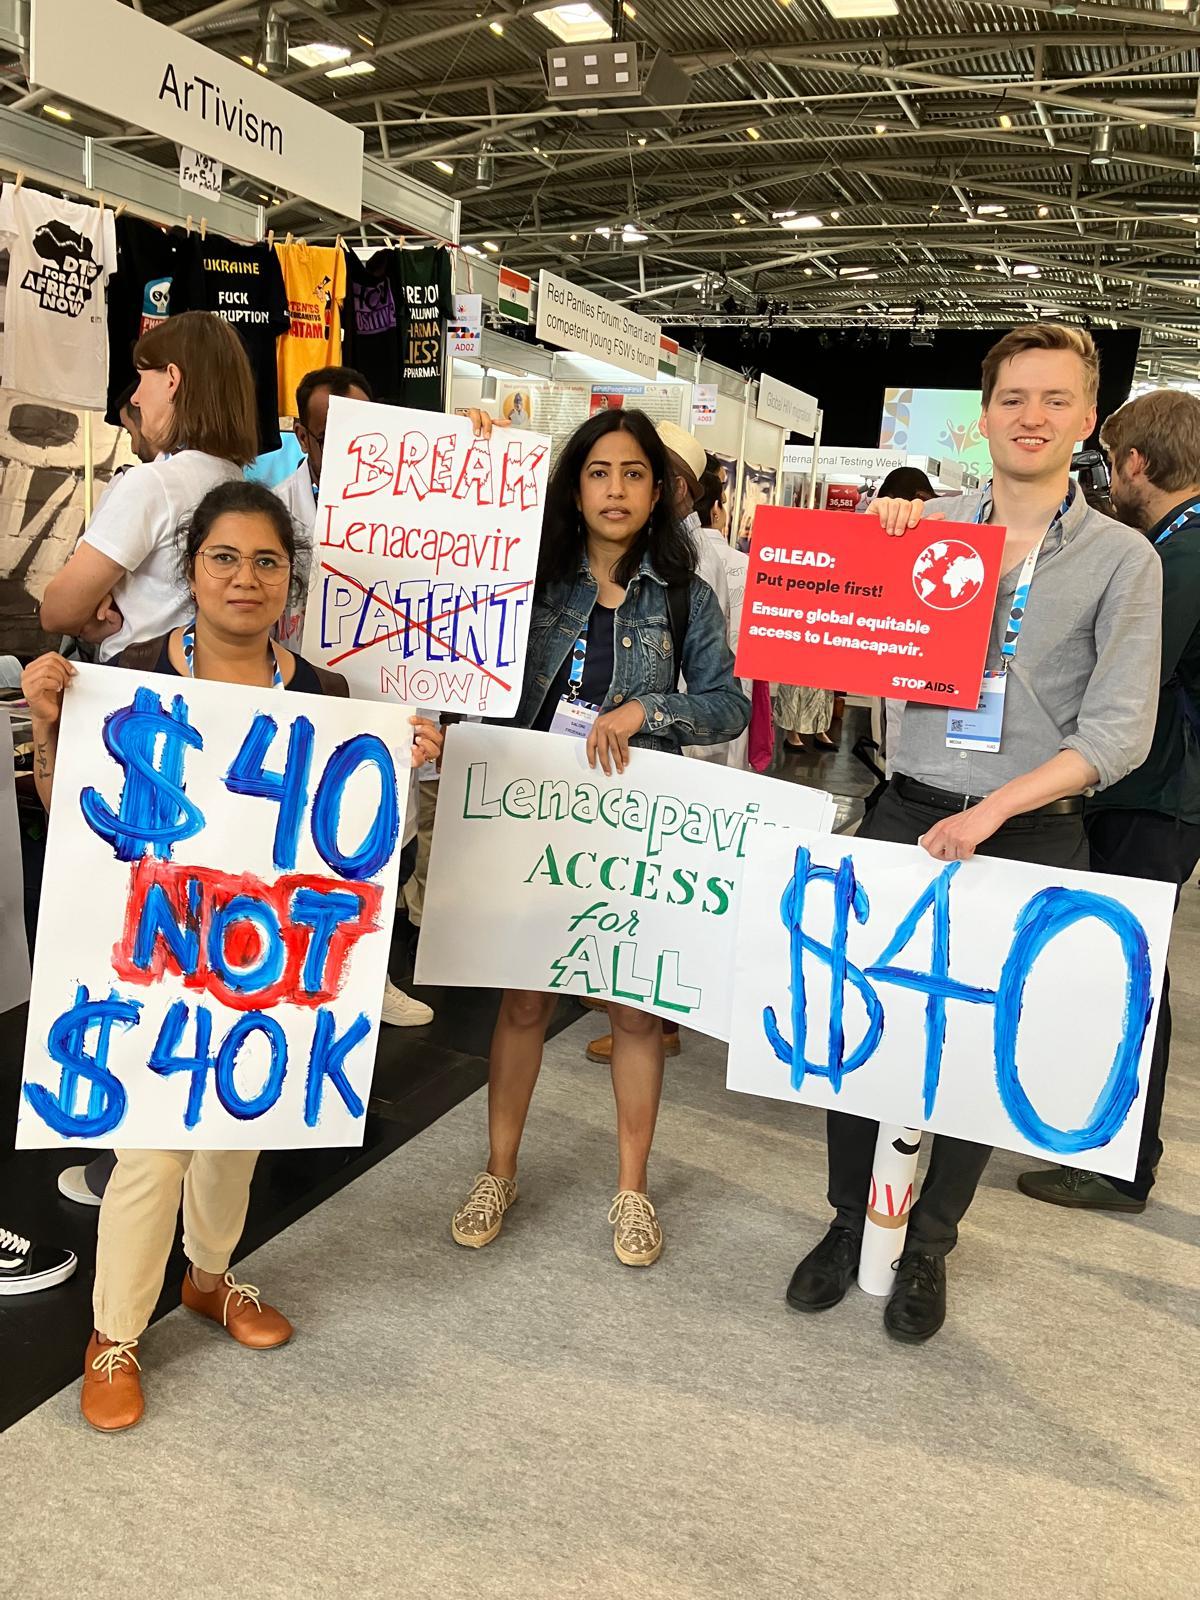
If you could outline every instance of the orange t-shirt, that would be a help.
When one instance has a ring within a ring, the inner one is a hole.
[[[277,352],[279,416],[296,416],[296,389],[306,373],[341,363],[340,307],[345,295],[345,272],[343,252],[335,247],[318,247],[301,242],[276,246],[291,318],[289,331],[278,339]]]

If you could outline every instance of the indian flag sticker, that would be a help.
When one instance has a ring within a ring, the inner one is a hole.
[[[499,276],[499,295],[498,308],[502,316],[528,325],[531,315],[531,279],[501,265]]]
[[[660,341],[658,364],[659,374],[673,377],[677,375],[679,343],[662,334]]]

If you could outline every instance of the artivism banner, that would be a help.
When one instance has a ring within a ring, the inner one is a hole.
[[[810,834],[785,836],[759,832],[750,841],[743,886],[743,912],[736,945],[735,1018],[727,1077],[732,1089],[834,1109],[911,1128],[924,1128],[1125,1178],[1135,1171],[1157,1001],[1161,990],[1173,908],[1173,886],[1152,881],[1104,877],[982,857],[943,865],[915,847]]]
[[[470,715],[512,716],[519,701],[550,454],[548,437],[509,429],[478,439],[465,418],[334,398],[330,400],[303,643],[306,657],[347,675],[354,695]]]
[[[82,666],[66,695],[47,848],[17,1134],[18,1147],[263,1148],[360,1145],[372,1074],[397,887],[398,844],[411,764],[409,709]]]
[[[755,516],[744,618],[735,667],[739,676],[897,699],[975,708],[978,703],[1003,553],[1004,529],[995,526],[930,522],[900,537],[887,537],[878,519],[836,512],[761,506]]]
[[[447,736],[417,967],[417,983],[523,988],[615,999],[722,1038],[728,1038],[734,951],[747,843],[762,831],[788,826],[832,827],[836,806],[825,793],[667,754],[637,750],[625,775],[608,778],[587,766],[584,742],[556,735],[462,724]]]

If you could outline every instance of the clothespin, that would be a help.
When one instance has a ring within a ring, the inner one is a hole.
[[[345,248],[343,236],[339,233],[337,233],[335,241],[335,249],[342,250]]]
[[[192,214],[188,214],[186,218],[186,229],[189,236],[193,230],[193,218]]]
[[[105,197],[102,191],[99,196],[98,204],[99,212],[103,214],[105,207]]]
[[[25,181],[25,173],[23,169],[18,169],[15,179],[14,188],[14,193],[19,192]]]
[[[273,230],[269,230],[266,236],[266,242],[269,247],[273,247],[275,235]]]
[[[285,244],[288,247],[292,246],[293,242],[293,233],[289,230],[286,235]]]
[[[123,200],[117,206],[114,213],[114,219],[118,218],[123,214],[126,209],[126,204]]]
[[[200,233],[202,241],[206,238],[207,226],[207,217],[202,215],[200,226]]]

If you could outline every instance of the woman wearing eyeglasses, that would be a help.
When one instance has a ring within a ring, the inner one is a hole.
[[[187,1269],[182,1304],[219,1325],[240,1345],[260,1350],[282,1346],[294,1331],[284,1315],[263,1302],[255,1285],[238,1282],[228,1267],[242,1231],[257,1151],[172,1151],[121,1150],[100,1208],[94,1299],[94,1330],[87,1349],[81,1404],[84,1419],[101,1431],[120,1431],[139,1421],[144,1407],[137,1349],[161,1290],[182,1198]],[[305,693],[347,695],[345,677],[314,666],[270,638],[288,599],[296,558],[293,522],[280,501],[261,485],[239,481],[218,486],[202,499],[185,530],[183,560],[190,619],[160,637],[129,647],[116,659],[119,666],[240,685]],[[37,659],[25,671],[21,684],[32,716],[36,782],[43,804],[50,807],[63,697],[75,668],[53,652]],[[441,756],[441,732],[425,719],[415,718],[414,766]]]

